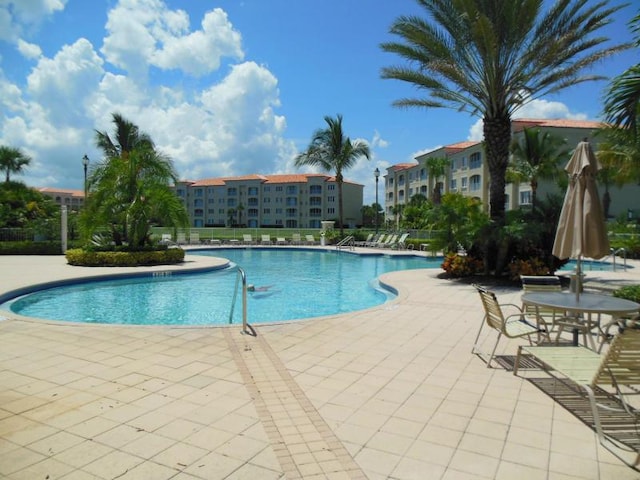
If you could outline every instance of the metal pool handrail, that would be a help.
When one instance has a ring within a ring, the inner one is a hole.
[[[242,285],[242,333],[249,334],[251,333],[248,328],[247,319],[247,289],[246,274],[242,268],[238,266],[237,269],[239,275],[236,280],[236,283],[232,303],[229,320],[229,324],[231,324],[233,320],[233,314],[234,312],[238,289],[238,279],[241,279]]]

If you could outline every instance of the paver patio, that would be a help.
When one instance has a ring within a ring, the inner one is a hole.
[[[296,322],[254,326],[258,336],[242,335],[239,327],[147,327],[75,324],[28,319],[0,310],[0,384],[0,478],[12,479],[283,479],[558,479],[636,479],[640,477],[599,446],[592,431],[527,380],[500,367],[487,369],[483,361],[469,352],[484,313],[473,287],[437,278],[438,270],[414,270],[386,274],[381,279],[398,290],[398,300],[363,311]],[[0,294],[33,283],[85,275],[86,269],[66,265],[63,257],[0,257]],[[587,272],[591,280],[638,282],[637,267],[629,272]],[[514,288],[497,290],[500,301],[518,303],[521,292]],[[501,341],[498,355],[515,355],[517,342]],[[212,260],[188,254],[187,268],[199,267]]]

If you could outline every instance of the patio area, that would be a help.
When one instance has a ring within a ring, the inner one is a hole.
[[[517,377],[503,367],[515,354],[519,342],[503,339],[498,348],[502,361],[492,369],[470,351],[484,313],[477,292],[469,285],[437,279],[440,270],[413,270],[383,275],[381,280],[399,291],[397,300],[368,310],[310,320],[255,326],[257,337],[241,334],[241,327],[145,327],[75,324],[28,319],[0,310],[0,474],[0,479],[122,479],[185,480],[245,479],[439,479],[444,480],[489,479],[576,480],[639,479],[638,475],[598,445],[593,432],[526,377],[548,378],[543,372],[530,370]],[[0,294],[35,283],[86,276],[86,269],[67,265],[63,257],[0,257]],[[636,267],[626,272],[587,272],[587,283],[614,285],[640,282],[640,263],[628,261]],[[520,303],[521,289],[495,289],[501,302]],[[217,260],[188,254],[186,266],[170,268],[201,268]],[[496,337],[486,330],[485,352]],[[90,270],[92,275],[113,272],[107,268]]]

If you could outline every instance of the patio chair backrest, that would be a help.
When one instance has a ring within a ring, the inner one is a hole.
[[[636,386],[640,386],[640,324],[640,317],[635,321],[631,321],[631,325],[620,329],[619,333],[615,336],[601,363],[599,368],[594,377],[592,385],[607,385],[611,386],[614,381],[617,385]]]
[[[478,285],[474,285],[480,296],[485,312],[485,320],[490,327],[499,330],[503,330],[505,318],[502,310],[494,293]]]
[[[252,241],[252,238],[251,234],[243,234],[243,240],[246,241]]]
[[[533,276],[521,275],[520,277],[524,292],[557,291],[561,291],[561,284],[559,276]]]

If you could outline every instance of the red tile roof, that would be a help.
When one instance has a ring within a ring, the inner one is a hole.
[[[48,187],[37,188],[37,190],[43,193],[56,193],[74,196],[77,197],[84,197],[84,191],[80,190],[71,189],[67,189]]]
[[[224,186],[231,182],[256,180],[262,183],[267,183],[271,184],[278,183],[307,183],[310,179],[315,178],[323,179],[327,182],[335,182],[335,176],[331,176],[323,174],[308,173],[310,174],[285,174],[263,175],[254,174],[234,177],[223,177],[203,179],[191,182],[187,181],[182,181],[179,183],[190,183],[190,187],[219,186]],[[344,179],[344,183],[357,184]]]
[[[525,128],[536,127],[574,128],[593,129],[598,129],[604,126],[603,122],[585,120],[563,119],[541,119],[520,118],[512,120],[512,128],[514,132],[518,132]]]

